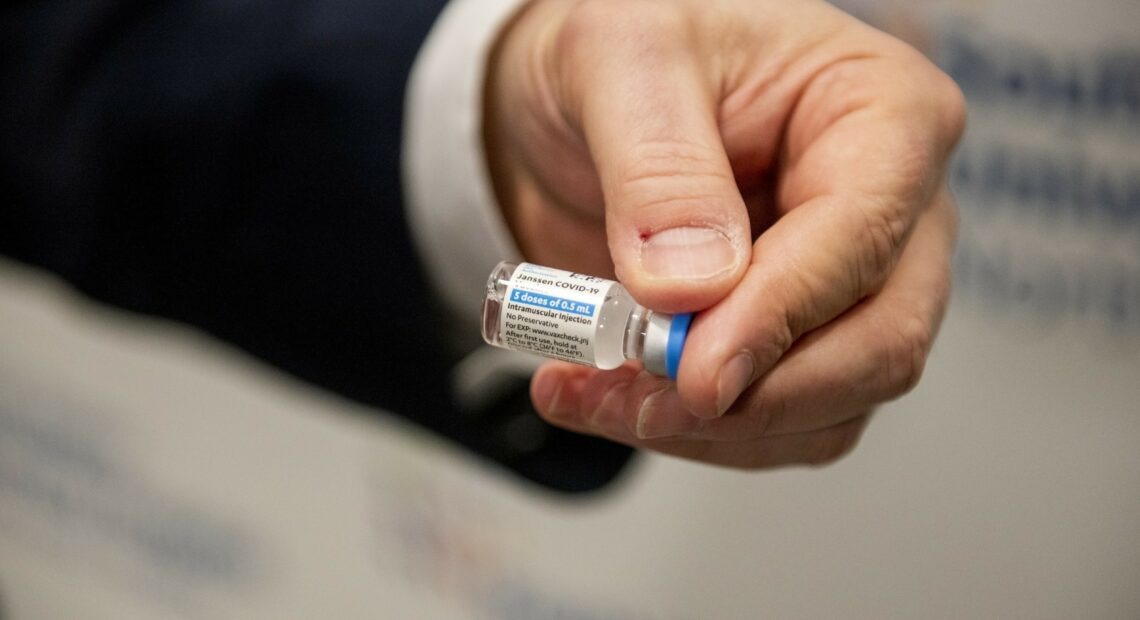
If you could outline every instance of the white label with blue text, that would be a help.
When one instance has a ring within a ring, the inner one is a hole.
[[[503,343],[512,349],[536,353],[544,356],[572,362],[591,364],[594,357],[594,341],[598,317],[610,288],[614,283],[608,280],[588,275],[523,263],[515,269],[508,286],[500,318],[500,332]]]

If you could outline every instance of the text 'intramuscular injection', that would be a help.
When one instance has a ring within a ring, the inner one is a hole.
[[[492,272],[487,283],[483,309],[482,333],[485,340],[492,345],[605,369],[617,368],[627,359],[641,360],[648,371],[675,379],[692,314],[660,314],[637,304],[622,285],[612,280],[526,263],[501,262]]]

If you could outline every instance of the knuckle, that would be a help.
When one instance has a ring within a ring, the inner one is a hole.
[[[577,3],[567,15],[562,25],[558,42],[568,50],[576,49],[580,43],[588,42],[602,30],[608,30],[614,20],[615,4],[601,0],[584,0]]]
[[[703,145],[681,141],[657,141],[638,144],[630,149],[619,164],[605,191],[615,214],[623,218],[641,234],[650,235],[660,230],[681,225],[705,226],[727,234],[748,224],[741,220],[742,214],[730,169],[720,166],[713,153]],[[729,238],[738,245],[744,241]]]
[[[939,72],[939,78],[936,90],[941,104],[939,117],[943,120],[944,136],[948,149],[956,145],[964,133],[968,116],[966,99],[959,85],[947,74]]]
[[[685,21],[676,9],[650,0],[629,0],[625,2],[614,2],[607,0],[583,0],[574,5],[566,16],[556,41],[557,49],[567,58],[585,59],[579,53],[593,53],[600,45],[609,47],[615,44],[635,45],[640,52],[662,51],[668,45],[678,40],[677,36],[685,26]]]
[[[810,327],[806,318],[811,312],[802,305],[809,303],[805,301],[795,306],[790,301],[785,303],[785,310],[778,313],[779,319],[762,320],[758,328],[767,336],[751,350],[758,369],[770,368],[792,348],[797,338],[807,331]],[[800,295],[800,299],[809,299],[808,295]],[[765,330],[765,323],[769,324]]]
[[[807,456],[806,463],[817,467],[830,465],[838,461],[852,452],[859,442],[864,427],[864,423],[852,423],[828,432],[822,433],[818,440],[812,445]]]
[[[794,268],[773,275],[776,279],[772,288],[770,301],[776,319],[761,322],[757,327],[766,337],[754,351],[759,365],[763,367],[762,359],[772,363],[790,349],[796,340],[815,326],[813,317],[819,316],[824,309],[825,300],[830,297],[828,280],[811,271],[794,264]]]
[[[614,33],[615,15],[615,7],[610,3],[600,0],[585,0],[578,3],[566,16],[554,40],[553,48],[563,74],[577,74],[577,67],[592,65],[595,61],[597,50],[602,43]]]
[[[621,178],[623,183],[644,183],[679,177],[711,178],[721,181],[727,180],[727,173],[721,165],[720,158],[713,148],[695,141],[674,138],[641,142],[632,148],[628,162],[622,170]]]
[[[885,370],[884,375],[886,383],[885,394],[887,398],[897,398],[909,392],[917,386],[924,372],[926,362],[933,339],[933,329],[929,322],[914,314],[909,314],[898,321],[893,332],[893,337],[885,352]]]
[[[761,387],[752,397],[747,404],[749,411],[750,424],[748,430],[744,435],[743,439],[752,440],[760,439],[779,432],[788,416],[789,404],[787,394],[772,390],[767,390]]]
[[[683,140],[662,140],[641,143],[632,148],[616,176],[616,193],[622,200],[639,207],[661,206],[666,203],[700,203],[706,210],[710,202],[724,202],[724,188],[732,186],[733,181],[727,168],[722,166],[715,153],[707,146]]]
[[[884,282],[895,266],[899,252],[906,238],[908,227],[904,219],[892,209],[884,208],[880,205],[860,208],[864,223],[859,227],[860,233],[855,242],[860,246],[857,253],[861,258],[855,262],[853,278],[857,296],[863,297],[877,290]]]

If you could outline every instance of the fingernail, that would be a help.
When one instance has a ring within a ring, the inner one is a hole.
[[[633,434],[626,419],[624,406],[628,392],[629,383],[621,383],[610,388],[588,422],[590,425],[599,432],[613,439],[624,440],[632,439]]]
[[[624,410],[624,405],[628,383],[620,383],[610,388],[607,392],[598,406],[594,413],[594,421],[603,423],[621,416]]]
[[[649,439],[691,434],[699,430],[704,425],[704,421],[692,415],[683,405],[675,389],[667,388],[650,395],[644,400],[639,412],[636,431],[638,438]]]
[[[562,382],[555,377],[548,375],[540,375],[535,381],[533,389],[533,397],[536,407],[547,415],[556,417],[566,413],[558,411],[558,398],[561,388]]]
[[[738,354],[722,367],[718,376],[717,393],[717,409],[718,415],[723,415],[739,397],[744,390],[752,383],[755,368],[752,353],[745,351]]]
[[[652,277],[675,279],[698,279],[709,278],[734,268],[737,260],[737,254],[729,238],[715,229],[698,227],[676,227],[656,232],[642,245],[640,258],[642,268]]]

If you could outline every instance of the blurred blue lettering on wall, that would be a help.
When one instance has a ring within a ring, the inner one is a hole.
[[[955,263],[958,294],[989,307],[1011,310],[1034,318],[1094,325],[1114,331],[1140,332],[1140,41],[1073,50],[1006,39],[966,20],[941,24],[936,60],[962,87],[970,106],[970,127],[953,165],[950,182],[962,208],[962,231]]]

